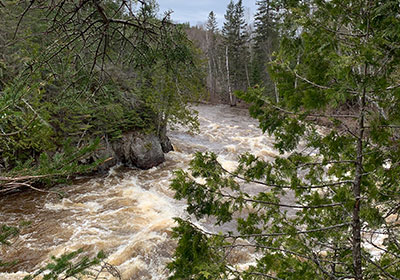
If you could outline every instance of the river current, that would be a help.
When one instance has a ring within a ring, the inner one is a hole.
[[[189,162],[196,151],[212,151],[218,155],[218,159],[226,169],[233,170],[238,156],[244,152],[250,152],[266,160],[270,160],[278,154],[272,147],[273,139],[262,133],[256,120],[250,118],[246,109],[234,108],[223,105],[198,105],[193,108],[199,112],[200,134],[189,133],[183,126],[169,131],[169,135],[174,147],[174,151],[166,154],[166,162],[157,167],[145,171],[122,168],[113,168],[106,176],[86,179],[70,186],[61,186],[56,189],[66,195],[62,198],[54,194],[31,192],[16,193],[0,199],[0,224],[17,225],[24,221],[30,224],[23,227],[20,235],[6,248],[0,248],[0,260],[18,260],[18,264],[4,272],[0,272],[0,279],[22,279],[27,272],[32,272],[48,262],[49,258],[83,248],[85,252],[92,253],[102,250],[108,255],[106,261],[117,268],[123,279],[165,279],[169,276],[164,264],[171,260],[176,242],[171,237],[171,229],[174,225],[173,217],[185,217],[185,202],[173,200],[174,193],[169,188],[169,183],[173,176],[173,171],[180,168],[187,169]],[[238,263],[251,262],[251,256],[238,255]],[[113,279],[109,274],[106,279]]]

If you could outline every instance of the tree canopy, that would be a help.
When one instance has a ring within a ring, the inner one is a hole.
[[[399,2],[394,0],[277,1],[273,3],[282,7],[281,18],[280,46],[272,65],[270,74],[277,86],[280,99],[270,98],[260,86],[241,93],[239,97],[252,104],[250,114],[259,120],[262,131],[275,136],[275,147],[282,154],[271,161],[266,161],[249,154],[241,155],[237,171],[229,172],[222,167],[213,153],[196,154],[188,171],[178,171],[171,186],[176,192],[176,199],[187,199],[187,212],[194,218],[213,217],[217,225],[234,224],[234,229],[217,232],[206,230],[195,220],[178,219],[179,226],[174,230],[180,244],[169,267],[174,273],[170,279],[300,279],[399,279],[400,234],[399,223],[399,171],[400,153],[399,144],[399,83],[400,35]],[[229,257],[232,251],[249,248],[256,249],[255,264],[240,270]],[[249,184],[263,189],[255,194],[246,191]]]
[[[222,32],[226,49],[226,59],[227,77],[229,89],[229,93],[235,90],[243,90],[247,88],[248,84],[247,55],[247,42],[248,38],[247,27],[244,16],[244,9],[242,0],[240,0],[236,3],[231,0],[228,5],[225,16],[225,20]],[[230,104],[232,105],[236,105],[236,99],[231,97]]]
[[[168,13],[159,19],[156,2],[152,1],[64,1],[33,0],[29,1],[6,1],[0,8],[0,165],[3,175],[0,179],[0,186],[12,188],[27,184],[27,180],[14,182],[14,178],[30,178],[29,182],[54,174],[61,177],[93,168],[98,162],[87,165],[81,163],[96,147],[100,138],[111,142],[120,137],[123,132],[137,130],[162,134],[169,120],[196,127],[195,117],[185,104],[202,93],[202,68],[195,49],[181,26],[172,23]]]

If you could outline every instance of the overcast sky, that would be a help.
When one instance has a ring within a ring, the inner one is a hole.
[[[162,13],[168,10],[174,10],[173,14],[171,16],[173,20],[179,23],[183,23],[190,22],[191,25],[196,25],[200,23],[204,23],[207,19],[209,12],[212,11],[216,14],[217,20],[221,27],[224,20],[224,15],[228,4],[231,0],[157,0],[160,7],[160,12]],[[243,4],[247,12],[247,16],[253,15],[256,10],[255,0],[243,0]],[[234,0],[235,4],[238,0]]]

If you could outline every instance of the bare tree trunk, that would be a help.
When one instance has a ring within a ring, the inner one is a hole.
[[[245,70],[247,82],[247,86],[250,87],[251,86],[250,83],[249,75],[248,70],[248,66],[246,62],[245,65]]]
[[[279,93],[276,83],[271,80],[273,79],[269,79],[274,85],[274,91],[275,95],[276,103],[279,103],[280,99],[279,97]],[[272,60],[272,59],[270,55],[268,53],[268,59],[271,64]],[[297,82],[297,81],[298,80],[294,81]]]
[[[279,93],[276,83],[274,83],[274,89],[275,93],[276,103],[279,103],[280,99],[279,97]]]
[[[211,60],[212,54],[212,47],[210,43],[209,34],[208,30],[206,33],[207,55],[208,54],[208,68],[207,87],[208,87],[210,94],[210,98],[211,102],[214,98],[213,83],[212,62]]]
[[[298,85],[298,78],[296,75],[295,79],[295,83],[294,88],[297,89]],[[298,54],[296,64],[296,68],[299,64],[300,58],[300,54]]]
[[[210,99],[213,100],[214,96],[213,81],[212,68],[212,64],[209,58],[208,61],[208,67],[209,69],[208,74],[207,85],[209,89],[210,93]]]
[[[213,50],[212,56],[212,60],[211,60],[213,75],[212,86],[215,99],[216,102],[217,100],[217,87],[218,71],[217,64],[215,60],[215,53]]]
[[[226,54],[225,52],[226,59],[226,63],[227,79],[228,89],[230,101],[230,105],[233,106],[237,105],[235,104],[234,95],[233,97],[230,81],[230,77],[229,64],[228,47],[227,45],[226,47]]]

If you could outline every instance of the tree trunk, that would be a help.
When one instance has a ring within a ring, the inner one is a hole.
[[[361,192],[361,187],[363,167],[363,155],[362,157],[363,149],[363,142],[362,138],[364,133],[364,116],[362,115],[359,121],[360,128],[359,137],[360,137],[357,141],[357,158],[355,179],[353,187],[353,193],[355,200],[352,218],[352,246],[353,264],[355,276],[355,280],[362,280],[363,278],[362,274],[361,249],[361,227],[360,214]]]
[[[355,280],[363,280],[362,265],[361,238],[361,222],[360,218],[361,198],[361,191],[363,172],[363,141],[365,129],[365,117],[366,97],[366,85],[364,84],[362,95],[360,99],[360,111],[358,127],[357,150],[356,168],[355,179],[353,189],[353,193],[355,200],[353,212],[352,227],[352,246],[353,264],[355,276]],[[364,79],[366,79],[368,74],[368,67],[367,63],[364,67]]]
[[[275,82],[274,83],[274,89],[275,93],[276,103],[279,103],[280,99],[279,98],[279,94],[277,86]]]
[[[207,53],[208,55],[208,69],[207,86],[209,90],[210,94],[210,100],[213,101],[214,97],[213,80],[212,61],[212,49],[213,47],[211,43],[210,44],[209,31],[207,31],[206,34]]]
[[[248,68],[247,61],[245,61],[245,70],[247,82],[247,86],[250,87],[251,85],[250,86],[250,81],[249,77]]]
[[[212,67],[213,75],[212,86],[215,100],[214,100],[215,102],[218,101],[217,94],[217,87],[218,71],[217,64],[215,60],[215,52],[213,48],[212,59]]]
[[[297,89],[298,87],[298,79],[297,74],[295,78],[294,88]],[[300,54],[298,54],[296,62],[296,69],[299,64],[300,58]],[[275,96],[276,94],[276,84],[275,86]]]
[[[208,66],[209,70],[207,82],[210,93],[210,97],[211,101],[214,99],[214,95],[213,82],[212,67],[211,65],[211,61],[212,60],[208,59]]]
[[[228,46],[226,46],[226,54],[225,52],[226,60],[226,65],[227,77],[228,93],[229,91],[230,105],[232,106],[236,106],[236,103],[233,95],[232,92],[230,81],[229,61],[228,50]]]

